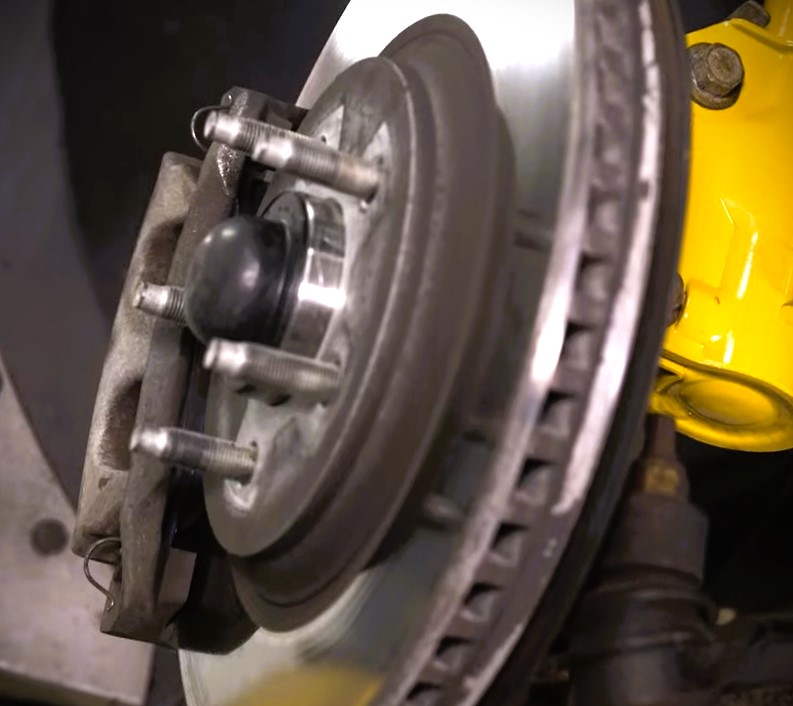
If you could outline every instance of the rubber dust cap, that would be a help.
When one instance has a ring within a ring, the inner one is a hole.
[[[289,235],[283,223],[247,216],[237,216],[224,221],[213,227],[196,249],[188,271],[185,289],[185,312],[188,325],[194,334],[205,343],[214,338],[255,342],[271,344],[278,336],[284,312],[290,270]]]

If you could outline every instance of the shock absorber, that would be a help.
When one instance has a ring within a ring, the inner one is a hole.
[[[675,427],[672,419],[650,415],[646,424],[644,448],[635,466],[632,485],[600,565],[594,588],[583,597],[573,622],[571,677],[575,703],[588,706],[631,706],[657,704],[693,705],[707,703],[718,680],[706,656],[713,641],[713,609],[701,591],[707,533],[707,518],[688,501],[688,478],[674,450]]]

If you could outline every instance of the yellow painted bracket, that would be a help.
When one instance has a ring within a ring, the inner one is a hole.
[[[793,0],[768,0],[764,4],[772,19],[765,29],[744,20],[730,20],[687,35],[688,45],[718,42],[734,49],[741,56],[745,77],[738,100],[729,108],[714,111],[692,103],[692,152],[688,208],[679,271],[685,286],[685,300],[680,318],[668,329],[660,362],[661,371],[651,401],[651,410],[675,417],[679,432],[720,447],[757,451],[770,451],[793,447]]]

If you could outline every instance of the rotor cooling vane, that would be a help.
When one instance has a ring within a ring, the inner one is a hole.
[[[664,142],[687,132],[678,29],[665,2],[609,0],[539,3],[404,2],[392,7],[352,0],[297,101],[308,110],[236,88],[205,118],[205,138],[213,144],[202,164],[168,155],[136,249],[103,378],[87,458],[75,548],[92,556],[95,539],[119,537],[121,562],[103,620],[105,631],[180,648],[183,677],[190,704],[429,704],[477,702],[542,611],[542,599],[585,505],[635,347],[640,351],[630,376],[637,396],[647,396],[665,318],[681,220],[685,149],[663,151]],[[529,673],[540,653],[524,649]],[[602,468],[618,486],[625,472]],[[561,614],[578,589],[573,579]],[[620,431],[629,444],[633,423]]]

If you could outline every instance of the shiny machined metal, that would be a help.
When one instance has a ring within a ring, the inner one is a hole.
[[[348,293],[343,284],[344,261],[346,249],[344,212],[337,200],[317,197],[306,193],[289,191],[279,195],[263,209],[262,217],[283,222],[290,231],[305,234],[305,256],[295,277],[297,285],[292,294],[288,321],[280,346],[286,351],[309,358],[314,358],[319,350],[334,316],[339,315],[347,304]]]
[[[341,384],[341,372],[337,366],[285,352],[268,346],[215,339],[207,347],[203,363],[205,368],[243,383],[259,387],[264,386],[282,392],[311,398],[326,403],[336,395]]]
[[[157,285],[145,282],[140,282],[133,297],[133,307],[146,314],[173,321],[183,325],[186,323],[185,313],[184,290],[180,287]]]
[[[207,116],[204,130],[206,138],[249,153],[254,160],[273,169],[282,169],[295,175],[327,185],[340,191],[368,199],[375,193],[382,178],[377,167],[358,157],[337,150],[316,139],[255,120],[233,116],[224,112],[214,111]]]
[[[254,473],[256,458],[256,448],[240,446],[232,442],[177,428],[155,428],[145,427],[136,429],[133,433],[130,442],[130,451],[134,453],[142,453],[169,463],[240,481],[247,480]]]

